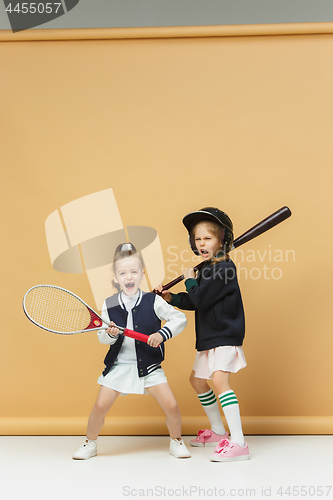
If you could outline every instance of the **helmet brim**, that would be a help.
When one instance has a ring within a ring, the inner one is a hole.
[[[183,219],[183,223],[189,233],[190,233],[192,229],[198,222],[206,220],[219,224],[221,227],[226,228],[233,232],[232,222],[225,217],[221,216],[221,212],[218,217],[211,213],[203,209],[198,211],[192,212],[186,215]]]

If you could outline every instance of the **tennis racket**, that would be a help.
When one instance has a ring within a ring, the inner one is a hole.
[[[61,287],[50,285],[36,285],[28,290],[25,295],[23,301],[23,310],[29,320],[37,326],[52,333],[68,335],[104,329],[105,331],[111,324],[105,321],[81,299],[73,293]],[[147,343],[149,335],[141,333],[115,325],[113,326],[119,329],[121,334],[135,339]]]

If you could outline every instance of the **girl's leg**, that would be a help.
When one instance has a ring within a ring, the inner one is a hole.
[[[119,392],[104,386],[101,386],[94,406],[89,417],[88,423],[87,434],[87,438],[90,440],[96,440],[103,426],[105,418],[112,405],[119,394]]]
[[[217,371],[213,373],[212,378],[214,387],[218,394],[219,399],[221,403],[224,414],[228,424],[231,436],[230,439],[241,446],[244,446],[244,437],[242,429],[239,406],[238,401],[235,394],[232,390],[229,383],[230,372]]]
[[[177,458],[190,458],[191,456],[181,436],[181,417],[179,408],[176,400],[168,384],[166,383],[163,383],[147,388],[147,390],[158,402],[165,413],[166,417],[166,422],[170,436],[170,444],[169,453]]]
[[[163,383],[147,388],[147,390],[157,401],[165,413],[166,417],[166,424],[169,431],[170,437],[174,439],[181,437],[181,416],[179,408],[176,400],[168,384],[166,383]]]
[[[87,438],[77,451],[73,455],[73,459],[84,460],[91,458],[97,455],[97,445],[96,441],[104,423],[105,417],[120,392],[115,391],[104,386],[101,386],[97,399],[91,413],[88,421]]]
[[[190,382],[197,394],[201,394],[206,392],[210,390],[210,388],[206,381],[206,380],[195,377],[195,373],[193,369],[190,376]]]
[[[195,373],[193,370],[190,376],[190,382],[192,386],[196,392],[200,402],[208,418],[211,425],[211,430],[218,436],[219,436],[218,440],[225,436],[226,432],[222,422],[220,414],[219,407],[216,397],[213,391],[208,384],[206,380],[195,377]],[[194,446],[201,446],[208,443],[207,439],[210,440],[210,437],[206,436],[201,436],[201,432],[194,441],[193,439],[190,443]],[[207,440],[207,443],[202,442]]]

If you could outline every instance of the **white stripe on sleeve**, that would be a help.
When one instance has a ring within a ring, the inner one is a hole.
[[[156,295],[154,303],[154,310],[157,316],[161,320],[165,320],[166,322],[163,326],[159,332],[163,337],[165,341],[179,334],[186,326],[187,322],[185,314],[178,310],[177,310],[163,299],[161,296]]]

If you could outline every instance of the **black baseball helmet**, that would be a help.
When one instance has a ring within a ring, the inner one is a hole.
[[[231,220],[227,214],[217,208],[211,207],[205,207],[198,211],[192,212],[188,214],[183,218],[183,222],[189,234],[189,241],[191,248],[196,255],[200,255],[195,245],[194,237],[191,233],[193,228],[198,222],[202,222],[206,221],[215,222],[221,226],[221,232],[220,236],[221,242],[224,248],[225,253],[228,253],[231,249],[234,237],[233,232],[233,225]]]

